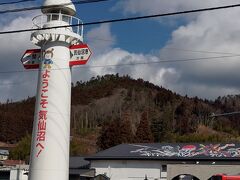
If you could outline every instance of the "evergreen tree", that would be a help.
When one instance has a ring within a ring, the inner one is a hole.
[[[156,116],[152,119],[151,128],[154,138],[154,142],[169,142],[170,140],[168,136],[171,133],[172,129],[171,127],[173,119],[173,111],[170,105],[169,104],[163,107],[163,111],[161,115],[157,116]]]
[[[120,144],[121,144],[121,138],[120,123],[119,119],[114,121],[114,120],[109,123],[104,123],[101,131],[99,136],[97,140],[97,145],[99,149],[99,150],[103,150],[117,145]]]
[[[136,134],[136,138],[135,138],[137,143],[150,143],[154,141],[154,140],[151,130],[149,122],[147,115],[147,112],[143,112],[143,114],[142,114],[140,122],[137,128]]]
[[[120,129],[121,143],[132,143],[134,139],[133,130],[132,132],[132,127],[130,119],[130,113],[124,113],[123,116],[123,118],[121,122]]]
[[[26,163],[30,162],[29,161],[31,145],[31,137],[29,134],[27,135],[20,140],[15,148],[10,151],[9,159],[10,157],[10,159],[19,160],[25,160]]]
[[[192,133],[196,130],[196,127],[193,127],[194,121],[192,110],[193,108],[191,103],[185,99],[186,100],[183,100],[181,104],[177,107],[176,112],[176,131],[181,134],[180,135]]]
[[[133,135],[132,128],[131,124],[130,117],[129,113],[124,113],[123,118],[122,120],[119,119],[113,120],[109,123],[105,123],[103,126],[98,139],[97,141],[97,145],[100,150],[103,150],[114,146],[119,144],[126,143],[132,143],[133,141]]]

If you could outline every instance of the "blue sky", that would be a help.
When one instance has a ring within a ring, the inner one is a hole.
[[[239,34],[240,28],[240,7],[230,9],[161,18],[147,19],[135,21],[106,24],[84,27],[84,41],[88,43],[94,53],[86,67],[82,68],[74,68],[72,78],[74,83],[78,80],[89,80],[91,77],[111,73],[127,74],[134,78],[142,78],[153,83],[166,88],[183,95],[194,96],[198,96],[202,98],[214,99],[220,96],[239,94],[240,82],[239,75],[240,77],[240,64],[238,54],[240,46],[240,38]],[[77,11],[77,16],[85,22],[89,22],[110,19],[180,11],[209,7],[220,6],[240,3],[240,0],[138,0],[110,0],[105,2],[76,5]],[[6,101],[6,99],[20,100],[30,96],[34,96],[36,91],[37,72],[27,72],[0,74],[0,101]],[[30,41],[30,33],[20,33],[22,34],[0,35],[0,47],[1,61],[0,71],[17,70],[24,70],[20,62],[20,59],[25,50],[31,48],[36,48]],[[28,28],[32,27],[32,18],[41,13],[40,11],[27,11],[27,12],[4,14],[0,14],[0,31],[12,30]],[[41,5],[44,1],[36,1],[32,3],[19,4],[14,6],[2,6],[1,9],[12,8],[18,8],[30,6]],[[131,63],[150,63],[145,65],[123,66],[118,66],[99,68],[93,68],[88,66],[102,65],[113,65],[128,64]],[[202,60],[183,62],[171,62],[172,60],[197,59],[199,58]],[[162,61],[168,61],[164,63],[152,64],[150,62]],[[0,2],[6,2],[6,0],[1,0]]]
[[[174,30],[177,25],[163,25],[151,19],[147,20],[141,20],[128,22],[112,23],[110,28],[116,37],[116,43],[115,47],[119,47],[127,50],[134,53],[147,53],[156,49],[163,47],[167,40],[170,38],[172,30]],[[114,19],[118,18],[129,17],[129,15],[123,13],[119,10],[114,10],[117,0],[109,0],[111,1],[88,4],[80,5],[76,5],[77,10],[78,12],[77,16],[81,18],[85,22],[91,22],[104,20],[109,19]],[[94,26],[89,26],[91,27],[85,27],[87,32],[90,28],[94,28]],[[88,41],[88,39],[85,40]]]

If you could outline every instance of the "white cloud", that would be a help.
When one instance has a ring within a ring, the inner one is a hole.
[[[0,61],[1,65],[0,68],[0,72],[11,71],[24,71],[22,72],[0,73],[0,102],[4,102],[8,99],[11,99],[15,101],[25,98],[29,96],[34,96],[36,92],[37,78],[37,72],[30,72],[24,69],[20,61],[23,54],[27,49],[40,48],[33,45],[30,41],[30,37],[31,31],[26,33],[8,34],[0,36],[0,55],[1,53]],[[88,38],[90,47],[94,53],[93,58],[99,54],[107,51],[111,51],[111,49],[115,42],[115,37],[111,33],[110,25],[106,24],[100,26],[96,28],[91,29],[86,36]],[[20,16],[16,18],[8,17],[9,19],[8,23],[2,23],[2,28],[0,28],[0,31],[5,31],[30,28],[32,27],[32,18],[36,16],[39,12],[35,13],[37,14],[32,14]],[[83,80],[87,80],[94,75],[89,69],[85,68],[81,69],[82,68],[73,71],[73,80],[76,81],[81,79]],[[107,39],[110,41],[103,41],[100,39]]]
[[[7,99],[18,100],[34,95],[36,91],[36,83],[37,85],[36,78],[36,73],[29,73],[26,71],[24,69],[20,61],[21,58],[26,49],[32,48],[36,48],[30,41],[30,33],[19,33],[15,34],[8,34],[0,36],[0,55],[1,53],[0,60],[1,65],[0,68],[0,72],[10,71],[10,73],[0,73],[0,102],[5,102]],[[9,21],[6,25],[1,27],[0,31],[5,31],[21,29],[30,28],[32,27],[32,18],[36,14],[29,14],[29,16],[19,16],[19,17]],[[26,72],[11,72],[13,71],[24,71]]]
[[[87,32],[86,37],[88,42],[91,47],[92,50],[93,48],[94,54],[102,53],[103,51],[107,51],[112,48],[116,41],[116,38],[113,34],[112,36],[111,28],[110,24],[103,24],[99,26],[95,28],[94,28]]]
[[[123,13],[128,14],[144,14],[163,13],[172,12],[186,10],[209,7],[218,6],[228,5],[240,2],[239,0],[188,0],[170,0],[172,1],[166,0],[153,0],[149,1],[143,0],[130,0],[132,1],[127,0],[123,0],[123,1],[118,2],[113,9],[114,10],[121,10]]]
[[[193,84],[195,83],[190,84],[186,82],[179,82],[175,84],[171,84],[169,88],[172,90],[175,90],[182,95],[188,95],[189,97],[193,97],[197,96],[203,98],[208,98],[206,99],[212,98],[210,99],[215,99],[219,96],[224,96],[238,94],[240,93],[239,89],[225,87],[221,87],[209,86],[206,84],[198,84],[200,83]]]
[[[115,48],[117,43],[116,38],[112,33],[110,24],[101,25],[90,30],[86,36],[90,46],[93,51],[93,55],[88,64],[89,66],[97,65],[101,66],[110,65],[115,65],[102,68],[78,68],[73,71],[73,81],[86,80],[93,76],[102,75],[110,73],[128,74],[135,78],[141,78],[183,94],[187,94],[191,96],[199,96],[203,98],[215,98],[220,95],[235,94],[239,93],[240,83],[239,77],[240,73],[239,69],[240,65],[239,57],[231,58],[177,63],[165,63],[140,65],[118,66],[122,64],[126,64],[158,61],[162,59],[172,60],[177,59],[196,58],[222,56],[226,56],[230,54],[216,54],[185,51],[177,50],[178,49],[194,50],[198,51],[231,52],[237,54],[240,48],[239,44],[240,40],[239,32],[240,26],[238,19],[240,12],[239,8],[235,8],[230,10],[221,10],[213,12],[207,12],[196,14],[194,18],[190,18],[185,24],[173,31],[172,36],[164,48],[160,50],[160,55],[144,54],[137,54],[129,52],[120,48]],[[164,0],[152,0],[151,2],[143,0],[130,0],[117,5],[120,7],[125,7],[124,13],[141,14],[159,12],[159,9],[164,12],[218,5],[230,4],[238,1],[216,0],[209,1],[175,0],[170,1]],[[7,69],[23,69],[19,60],[26,48],[33,47],[29,40],[30,35],[27,33],[19,35],[0,36],[0,53],[1,55],[0,62],[5,65],[0,67],[1,72]],[[21,99],[29,95],[35,94],[36,75],[32,76],[27,73],[18,74],[1,75],[0,79],[2,83],[16,83],[27,82],[18,86],[0,86],[1,95],[0,101],[7,98],[12,99]],[[13,29],[18,29],[21,27],[31,26],[31,18],[30,17],[19,17],[0,30]],[[11,48],[11,53],[8,52]]]
[[[220,6],[224,6],[229,5],[236,4],[240,3],[240,0],[153,0],[149,1],[143,0],[122,0],[124,1],[120,1],[111,9],[114,11],[118,11],[122,12],[125,16],[134,15],[148,15],[165,13],[169,13],[189,10],[205,8]],[[194,20],[202,13],[200,12],[196,13],[192,13],[179,15],[162,17],[150,19],[151,20],[157,21],[165,25],[172,25],[176,26],[176,22],[177,24],[181,18],[181,23],[186,23],[190,21]],[[230,11],[232,10],[227,9],[226,11]],[[216,10],[219,11],[224,11],[226,10]]]
[[[199,51],[230,52],[237,54],[240,47],[239,42],[240,39],[239,34],[240,24],[237,18],[233,18],[240,16],[240,12],[237,8],[230,11],[219,11],[215,13],[209,12],[199,14],[195,19],[190,21],[185,25],[180,26],[172,33],[172,37],[166,45],[160,52],[160,56],[152,55],[135,54],[118,48],[108,49],[108,52],[98,54],[91,59],[91,64],[98,65],[114,65],[154,61],[159,61],[160,59],[175,60],[222,56],[228,56],[232,54],[197,53],[174,50],[174,48]],[[95,68],[89,69],[89,74],[95,76],[110,73],[128,74],[135,78],[141,78],[173,90],[184,95],[187,94],[191,96],[199,96],[203,98],[215,98],[220,95],[235,94],[239,93],[240,81],[236,78],[240,76],[240,64],[239,57],[234,58],[216,59],[209,59],[189,62],[175,63],[161,63],[154,65],[151,64],[147,65],[121,66],[113,66],[102,68]],[[108,34],[108,40],[112,36],[109,32]]]
[[[89,43],[91,48],[93,48],[93,55],[87,65],[91,67],[86,66],[83,68],[75,68],[73,72],[73,78],[74,82],[78,80],[80,76],[82,80],[87,80],[91,77],[100,75],[101,76],[107,74],[114,74],[118,73],[121,75],[125,75],[127,74],[134,78],[141,78],[149,81],[159,85],[167,85],[167,82],[176,82],[177,75],[175,75],[176,71],[172,68],[167,68],[156,66],[153,64],[140,64],[142,63],[159,61],[159,57],[152,55],[148,55],[131,53],[127,51],[120,48],[113,48],[113,43],[102,41],[96,41],[93,43]],[[115,37],[112,35],[111,30],[109,25],[103,25],[92,29],[87,35],[87,37],[96,37],[98,40],[102,38],[114,41]]]
[[[174,71],[170,68],[166,69],[161,68],[161,72],[157,69],[151,68],[155,66],[147,65],[129,65],[121,66],[124,64],[133,64],[140,63],[148,61],[155,61],[159,60],[158,57],[152,56],[151,55],[135,54],[119,48],[113,48],[116,42],[116,38],[112,33],[110,24],[103,24],[89,31],[86,36],[89,41],[89,45],[93,50],[93,55],[88,65],[93,66],[107,66],[105,67],[93,67],[88,69],[84,68],[85,70],[85,77],[82,77],[84,80],[86,76],[93,76],[118,73],[124,75],[122,74],[127,74],[135,78],[142,78],[147,80],[151,79],[153,82],[164,83],[163,78],[167,73],[171,73]],[[112,64],[114,66],[108,66]]]
[[[111,29],[111,25],[109,24],[105,24],[98,26],[88,31],[86,35],[87,43],[89,47],[93,53],[90,59],[87,64],[87,65],[96,64],[99,60],[101,64],[102,59],[100,58],[102,54],[104,54],[111,51],[112,48],[116,41],[116,39],[114,35],[112,35]],[[75,82],[81,80],[85,81],[96,75],[96,74],[92,72],[90,68],[87,68],[87,66],[81,66],[83,67],[79,67],[73,68],[73,72],[72,76],[73,82]]]
[[[170,82],[174,83],[176,80],[177,76],[175,70],[172,68],[168,68],[162,67],[158,65],[152,64],[148,64],[145,62],[158,62],[159,58],[155,56],[150,55],[136,54],[117,48],[113,49],[107,53],[99,55],[92,59],[94,66],[98,66],[95,68],[90,68],[91,73],[93,76],[118,73],[121,75],[125,75],[127,74],[136,79],[141,78],[143,79],[159,85],[165,86]]]
[[[172,36],[166,45],[160,52],[160,59],[177,60],[183,59],[208,57],[223,56],[228,56],[232,54],[223,54],[225,53],[230,53],[239,54],[240,45],[239,42],[240,38],[239,34],[240,24],[237,18],[240,16],[240,12],[239,8],[234,8],[230,9],[221,10],[191,14],[187,16],[177,16],[177,18],[187,17],[187,21],[182,25],[172,32]],[[235,94],[239,93],[240,83],[239,77],[240,73],[239,69],[240,65],[239,57],[227,58],[177,63],[167,63],[160,67],[164,69],[169,68],[175,73],[170,73],[172,78],[174,79],[164,78],[164,84],[169,88],[182,94],[187,94],[193,96],[199,96],[205,98],[215,98],[220,95]],[[239,3],[239,0],[208,0],[204,1],[198,0],[194,1],[190,0],[154,0],[150,1],[140,0],[135,0],[127,1],[120,1],[114,9],[121,10],[126,14],[142,14],[140,15],[159,13],[171,12],[201,8],[206,7],[221,6]],[[223,52],[218,54],[211,53],[189,52],[192,50],[199,51],[204,51]],[[160,74],[162,70],[159,70],[156,74],[156,78]],[[166,20],[170,20],[173,18],[176,22],[176,17],[173,17]],[[191,50],[189,51],[182,51],[178,49],[187,50]]]
[[[231,53],[239,54],[238,51],[240,47],[239,41],[240,39],[239,34],[240,24],[236,18],[240,15],[240,10],[236,9],[229,11],[221,11],[217,13],[203,13],[198,16],[196,20],[191,22],[185,26],[180,27],[172,33],[172,38],[165,47],[161,51],[161,56],[167,56],[168,59],[177,59],[204,57],[227,56],[232,54],[220,54],[198,53],[192,53],[184,51],[176,51],[172,50],[170,54],[168,49],[177,48],[195,50],[201,50],[226,53]],[[196,62],[178,63],[171,67],[176,69],[180,77],[177,85],[169,85],[178,91],[183,91],[181,83],[188,87],[189,92],[194,95],[199,95],[203,97],[217,97],[217,96],[233,92],[238,93],[238,89],[240,88],[240,80],[236,77],[240,77],[240,70],[239,72],[240,65],[239,56],[234,58],[226,58],[211,60],[204,60]],[[196,87],[200,87],[201,91],[197,90]],[[209,92],[214,90],[215,94]]]

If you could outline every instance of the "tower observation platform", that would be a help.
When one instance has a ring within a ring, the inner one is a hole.
[[[75,7],[70,0],[46,0],[42,9],[43,14],[37,16],[33,18],[33,28],[40,29],[32,33],[31,37],[31,41],[38,46],[42,46],[47,41],[51,42],[52,41],[62,41],[67,43],[71,45],[83,43],[83,22],[79,18],[75,17],[76,11]],[[65,26],[61,28],[56,28],[59,26]]]

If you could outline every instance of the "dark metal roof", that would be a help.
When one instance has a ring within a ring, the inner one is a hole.
[[[72,175],[82,176],[89,177],[94,177],[95,171],[94,169],[69,169],[69,174]]]
[[[9,151],[4,149],[0,149],[0,155],[10,156],[9,155]]]
[[[123,144],[107,149],[85,159],[88,160],[115,160],[119,159],[142,160],[191,160],[233,160],[239,160],[240,156],[240,144],[233,143],[225,144],[207,144],[185,143],[179,143],[181,144],[175,143],[150,143],[146,144]]]
[[[90,162],[84,159],[84,157],[80,156],[72,156],[74,157],[70,157],[69,168],[72,169],[85,169],[90,167]]]

